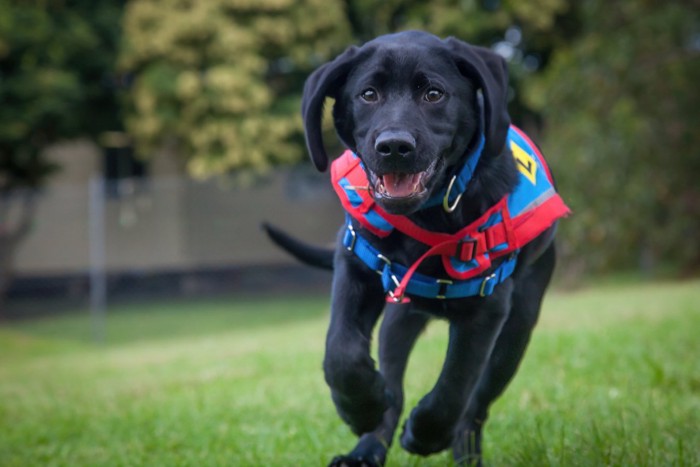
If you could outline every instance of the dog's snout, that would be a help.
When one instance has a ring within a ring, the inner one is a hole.
[[[375,149],[378,154],[385,157],[393,156],[408,157],[414,155],[416,148],[416,141],[410,133],[403,131],[383,131],[377,138],[375,142]]]

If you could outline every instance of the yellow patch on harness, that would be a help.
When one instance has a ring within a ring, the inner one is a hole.
[[[524,150],[514,142],[510,141],[510,147],[518,169],[533,185],[536,185],[536,179],[537,165],[535,160]]]

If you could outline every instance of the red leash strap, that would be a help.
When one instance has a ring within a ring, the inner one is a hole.
[[[454,253],[458,241],[450,240],[434,246],[427,251],[409,267],[399,284],[394,290],[393,292],[390,291],[387,297],[387,302],[392,303],[409,303],[410,299],[405,296],[405,290],[413,275],[421,263],[430,256],[447,255]]]
[[[389,291],[386,301],[390,303],[409,303],[410,299],[405,296],[405,290],[411,278],[419,266],[426,258],[439,254],[439,250],[445,247],[441,244],[433,247],[425,253],[415,262],[411,266],[406,272],[399,284],[394,290],[393,292]]]

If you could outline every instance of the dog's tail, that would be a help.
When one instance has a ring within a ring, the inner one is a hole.
[[[333,270],[333,262],[334,250],[330,248],[322,248],[307,244],[291,236],[285,232],[263,221],[261,226],[268,236],[274,243],[293,256],[302,262],[311,266],[329,270]]]

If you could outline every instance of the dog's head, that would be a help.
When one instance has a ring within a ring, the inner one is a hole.
[[[362,159],[370,184],[370,192],[380,206],[391,213],[408,214],[419,209],[430,196],[446,183],[447,174],[465,158],[477,143],[482,132],[486,138],[482,157],[495,157],[503,151],[510,120],[506,107],[507,91],[507,71],[504,59],[487,49],[473,46],[453,38],[443,40],[425,32],[411,31],[380,37],[359,47],[351,47],[334,60],[320,67],[308,78],[304,90],[302,109],[307,145],[312,160],[318,170],[325,171],[329,161],[322,141],[321,122],[325,97],[335,98],[333,113],[336,130],[342,142]],[[483,109],[479,108],[478,91],[483,94]],[[479,122],[482,111],[484,116],[483,129]]]

